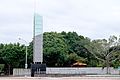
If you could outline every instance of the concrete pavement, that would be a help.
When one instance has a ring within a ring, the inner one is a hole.
[[[0,77],[0,80],[120,80],[120,77]]]

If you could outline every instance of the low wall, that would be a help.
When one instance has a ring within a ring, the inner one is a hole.
[[[80,74],[91,74],[89,75],[93,74],[97,74],[102,75],[106,74],[107,70],[106,72],[106,68],[102,69],[101,67],[92,67],[80,68],[68,67],[58,68],[60,67],[54,68],[56,67],[52,68],[54,67],[47,67],[46,70],[46,74],[65,74],[70,75],[68,74],[72,75],[70,74],[77,74],[75,75]],[[25,70],[27,69],[13,69],[13,76],[22,76],[26,75],[30,76],[31,74],[31,70],[29,69]],[[110,70],[110,74],[119,74],[119,70],[115,69],[111,67]]]
[[[13,71],[13,76],[31,76],[31,70],[29,69],[18,68],[14,68]]]
[[[102,69],[102,67],[93,67],[79,68],[69,68],[71,67],[63,68],[49,68],[51,67],[47,68],[46,74],[106,74],[107,70],[106,68]],[[113,68],[110,68],[110,74],[119,74],[119,71]]]

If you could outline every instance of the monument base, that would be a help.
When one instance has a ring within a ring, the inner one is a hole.
[[[31,64],[31,77],[35,77],[33,76],[38,75],[46,74],[46,64],[36,63],[35,64]]]

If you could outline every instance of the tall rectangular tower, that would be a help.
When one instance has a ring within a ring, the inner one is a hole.
[[[47,64],[43,63],[43,17],[38,14],[35,14],[34,17],[34,34],[33,38],[34,36],[33,41],[33,62],[35,63],[31,64],[31,76],[34,77],[34,74],[40,75],[41,74],[46,74],[46,65]]]
[[[35,14],[34,17],[34,36],[33,49],[33,62],[36,63],[42,63],[43,61],[43,17],[38,14]]]

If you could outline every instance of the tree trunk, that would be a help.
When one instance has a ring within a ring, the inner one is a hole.
[[[109,68],[110,68],[109,60],[107,58],[106,62],[107,72],[107,74],[110,74]]]
[[[8,65],[9,73],[8,75],[10,75],[10,65]]]

